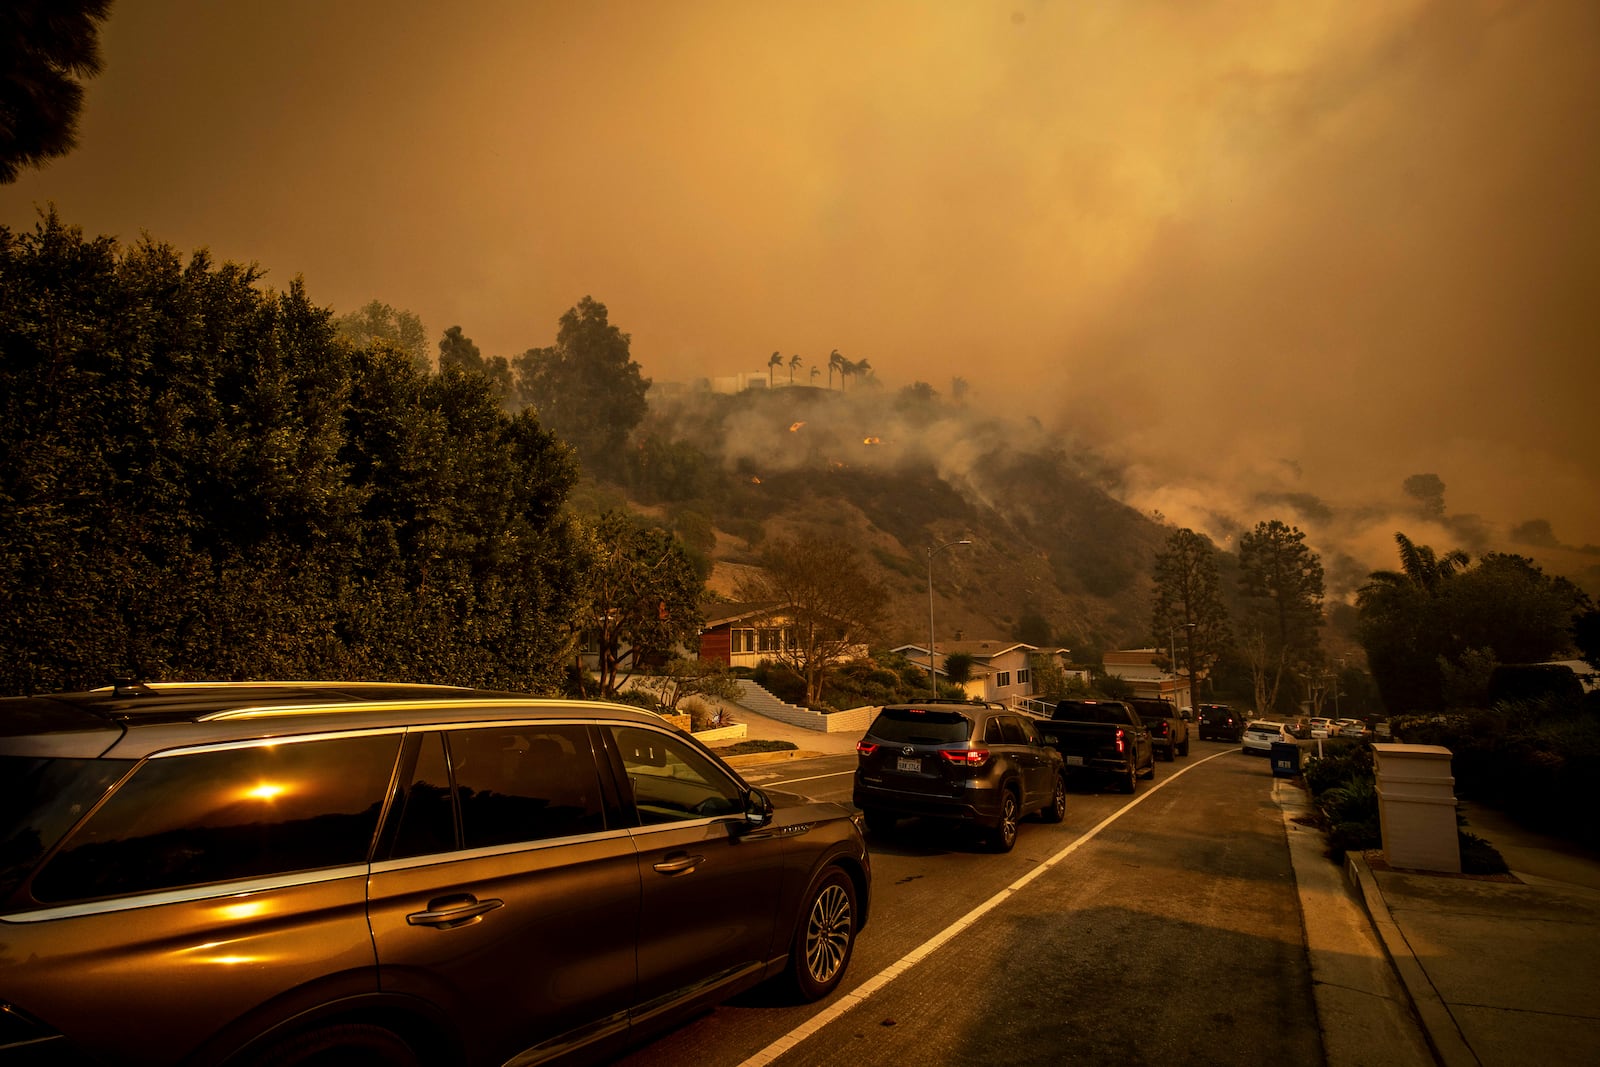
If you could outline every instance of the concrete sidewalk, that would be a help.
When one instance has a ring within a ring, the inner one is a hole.
[[[1317,1011],[1329,1067],[1519,1067],[1556,1067],[1600,1064],[1600,855],[1565,841],[1529,832],[1497,812],[1464,804],[1468,830],[1490,842],[1508,862],[1513,877],[1500,880],[1378,868],[1352,853],[1343,869],[1326,859],[1324,835],[1309,822],[1314,810],[1298,781],[1274,778],[1271,789],[1283,815],[1300,901]],[[854,753],[856,736],[809,731],[739,709],[734,713],[752,739],[789,740],[797,750],[733,759],[758,761]]]
[[[1430,1044],[1445,1067],[1529,1065],[1547,1066],[1600,1064],[1600,857],[1564,842],[1526,831],[1497,813],[1468,808],[1468,830],[1491,842],[1511,866],[1513,879],[1501,880],[1379,869],[1358,855],[1350,857],[1347,869],[1422,1022]]]

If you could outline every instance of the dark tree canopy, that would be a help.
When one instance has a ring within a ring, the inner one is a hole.
[[[117,676],[179,679],[316,677],[443,681],[533,691],[554,690],[571,655],[582,554],[561,506],[576,476],[566,451],[531,418],[505,416],[482,378],[421,375],[408,357],[382,344],[357,349],[337,339],[331,313],[312,304],[298,281],[283,293],[263,289],[250,269],[196,255],[185,265],[170,247],[147,239],[124,251],[110,238],[87,239],[51,214],[29,235],[0,228],[0,690],[14,694],[100,685]]]
[[[1222,602],[1215,547],[1206,536],[1186,528],[1173,531],[1155,563],[1156,592],[1152,615],[1152,635],[1158,648],[1165,645],[1178,656],[1173,669],[1182,669],[1190,681],[1191,700],[1198,703],[1200,696],[1197,680],[1206,677],[1231,640],[1226,610]]]
[[[1279,520],[1264,521],[1240,537],[1240,584],[1245,616],[1241,621],[1242,639],[1255,681],[1257,707],[1266,710],[1277,708],[1285,675],[1317,666],[1320,659],[1321,602],[1324,594],[1324,576],[1319,556],[1305,544],[1303,532]]]
[[[556,343],[550,347],[530,350],[512,361],[521,400],[535,409],[544,425],[575,449],[584,466],[599,474],[615,475],[621,468],[623,443],[646,415],[649,380],[641,376],[639,364],[630,359],[630,337],[609,323],[606,306],[587,296],[561,316]]]
[[[84,91],[81,81],[99,73],[102,67],[97,33],[111,6],[110,0],[8,0],[0,6],[0,185],[15,182],[23,168],[40,166],[76,147],[76,126],[82,107]]]
[[[1530,559],[1519,556],[1489,552],[1474,566],[1467,554],[1456,549],[1442,556],[1397,532],[1401,570],[1374,572],[1358,594],[1359,634],[1384,702],[1391,713],[1438,710],[1451,703],[1452,685],[1466,672],[1486,675],[1495,665],[1536,663],[1568,652],[1575,642],[1576,626],[1590,606],[1587,597],[1567,579],[1545,575]]]
[[[643,666],[666,664],[675,645],[690,642],[698,635],[703,618],[698,604],[703,583],[687,550],[670,532],[621,511],[606,511],[590,524],[593,565],[590,571],[587,627],[598,649],[600,694],[612,698],[628,672]]]

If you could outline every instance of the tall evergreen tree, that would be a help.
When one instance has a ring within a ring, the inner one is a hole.
[[[1243,624],[1244,650],[1252,668],[1257,706],[1263,713],[1277,709],[1284,692],[1282,684],[1286,674],[1304,672],[1320,665],[1321,602],[1324,594],[1323,571],[1319,557],[1305,544],[1303,532],[1278,520],[1262,521],[1240,538],[1240,583],[1246,614]]]
[[[1199,680],[1206,677],[1231,640],[1226,610],[1222,602],[1215,549],[1208,537],[1186,528],[1172,532],[1163,551],[1156,556],[1154,576],[1156,588],[1151,630],[1158,646],[1165,634],[1170,648],[1183,648],[1172,668],[1176,671],[1181,666],[1189,682],[1190,700],[1197,705],[1200,699]]]

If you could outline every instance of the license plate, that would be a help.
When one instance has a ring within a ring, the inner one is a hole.
[[[1070,766],[1084,766],[1084,756],[1068,755],[1066,758],[1066,764]]]
[[[922,761],[918,758],[911,758],[899,757],[897,760],[897,770],[901,772],[920,773],[922,768]]]

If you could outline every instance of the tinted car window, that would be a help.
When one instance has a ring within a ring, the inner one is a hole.
[[[449,731],[445,736],[457,796],[459,800],[464,847],[469,849],[597,832],[605,828],[595,764],[587,732],[581,725],[531,727],[498,727]],[[432,783],[422,783],[431,792]]]
[[[744,805],[742,792],[736,783],[688,743],[658,732],[631,727],[616,727],[613,733],[632,791],[640,823],[651,824],[738,814]]]
[[[883,741],[922,744],[942,744],[967,740],[970,735],[971,723],[965,715],[955,711],[899,708],[882,710],[868,732]]]
[[[133,766],[133,761],[0,757],[0,899],[8,897],[36,862]]]
[[[983,741],[987,744],[1001,744],[1008,743],[1003,728],[1002,720],[997,717],[988,720],[985,726]]]
[[[1027,744],[1029,740],[1026,730],[1020,720],[1010,716],[1000,718],[1004,733],[1004,741],[1008,744]]]
[[[147,760],[75,833],[34,879],[33,895],[42,902],[91,899],[365,862],[399,745],[399,733],[220,749]]]

